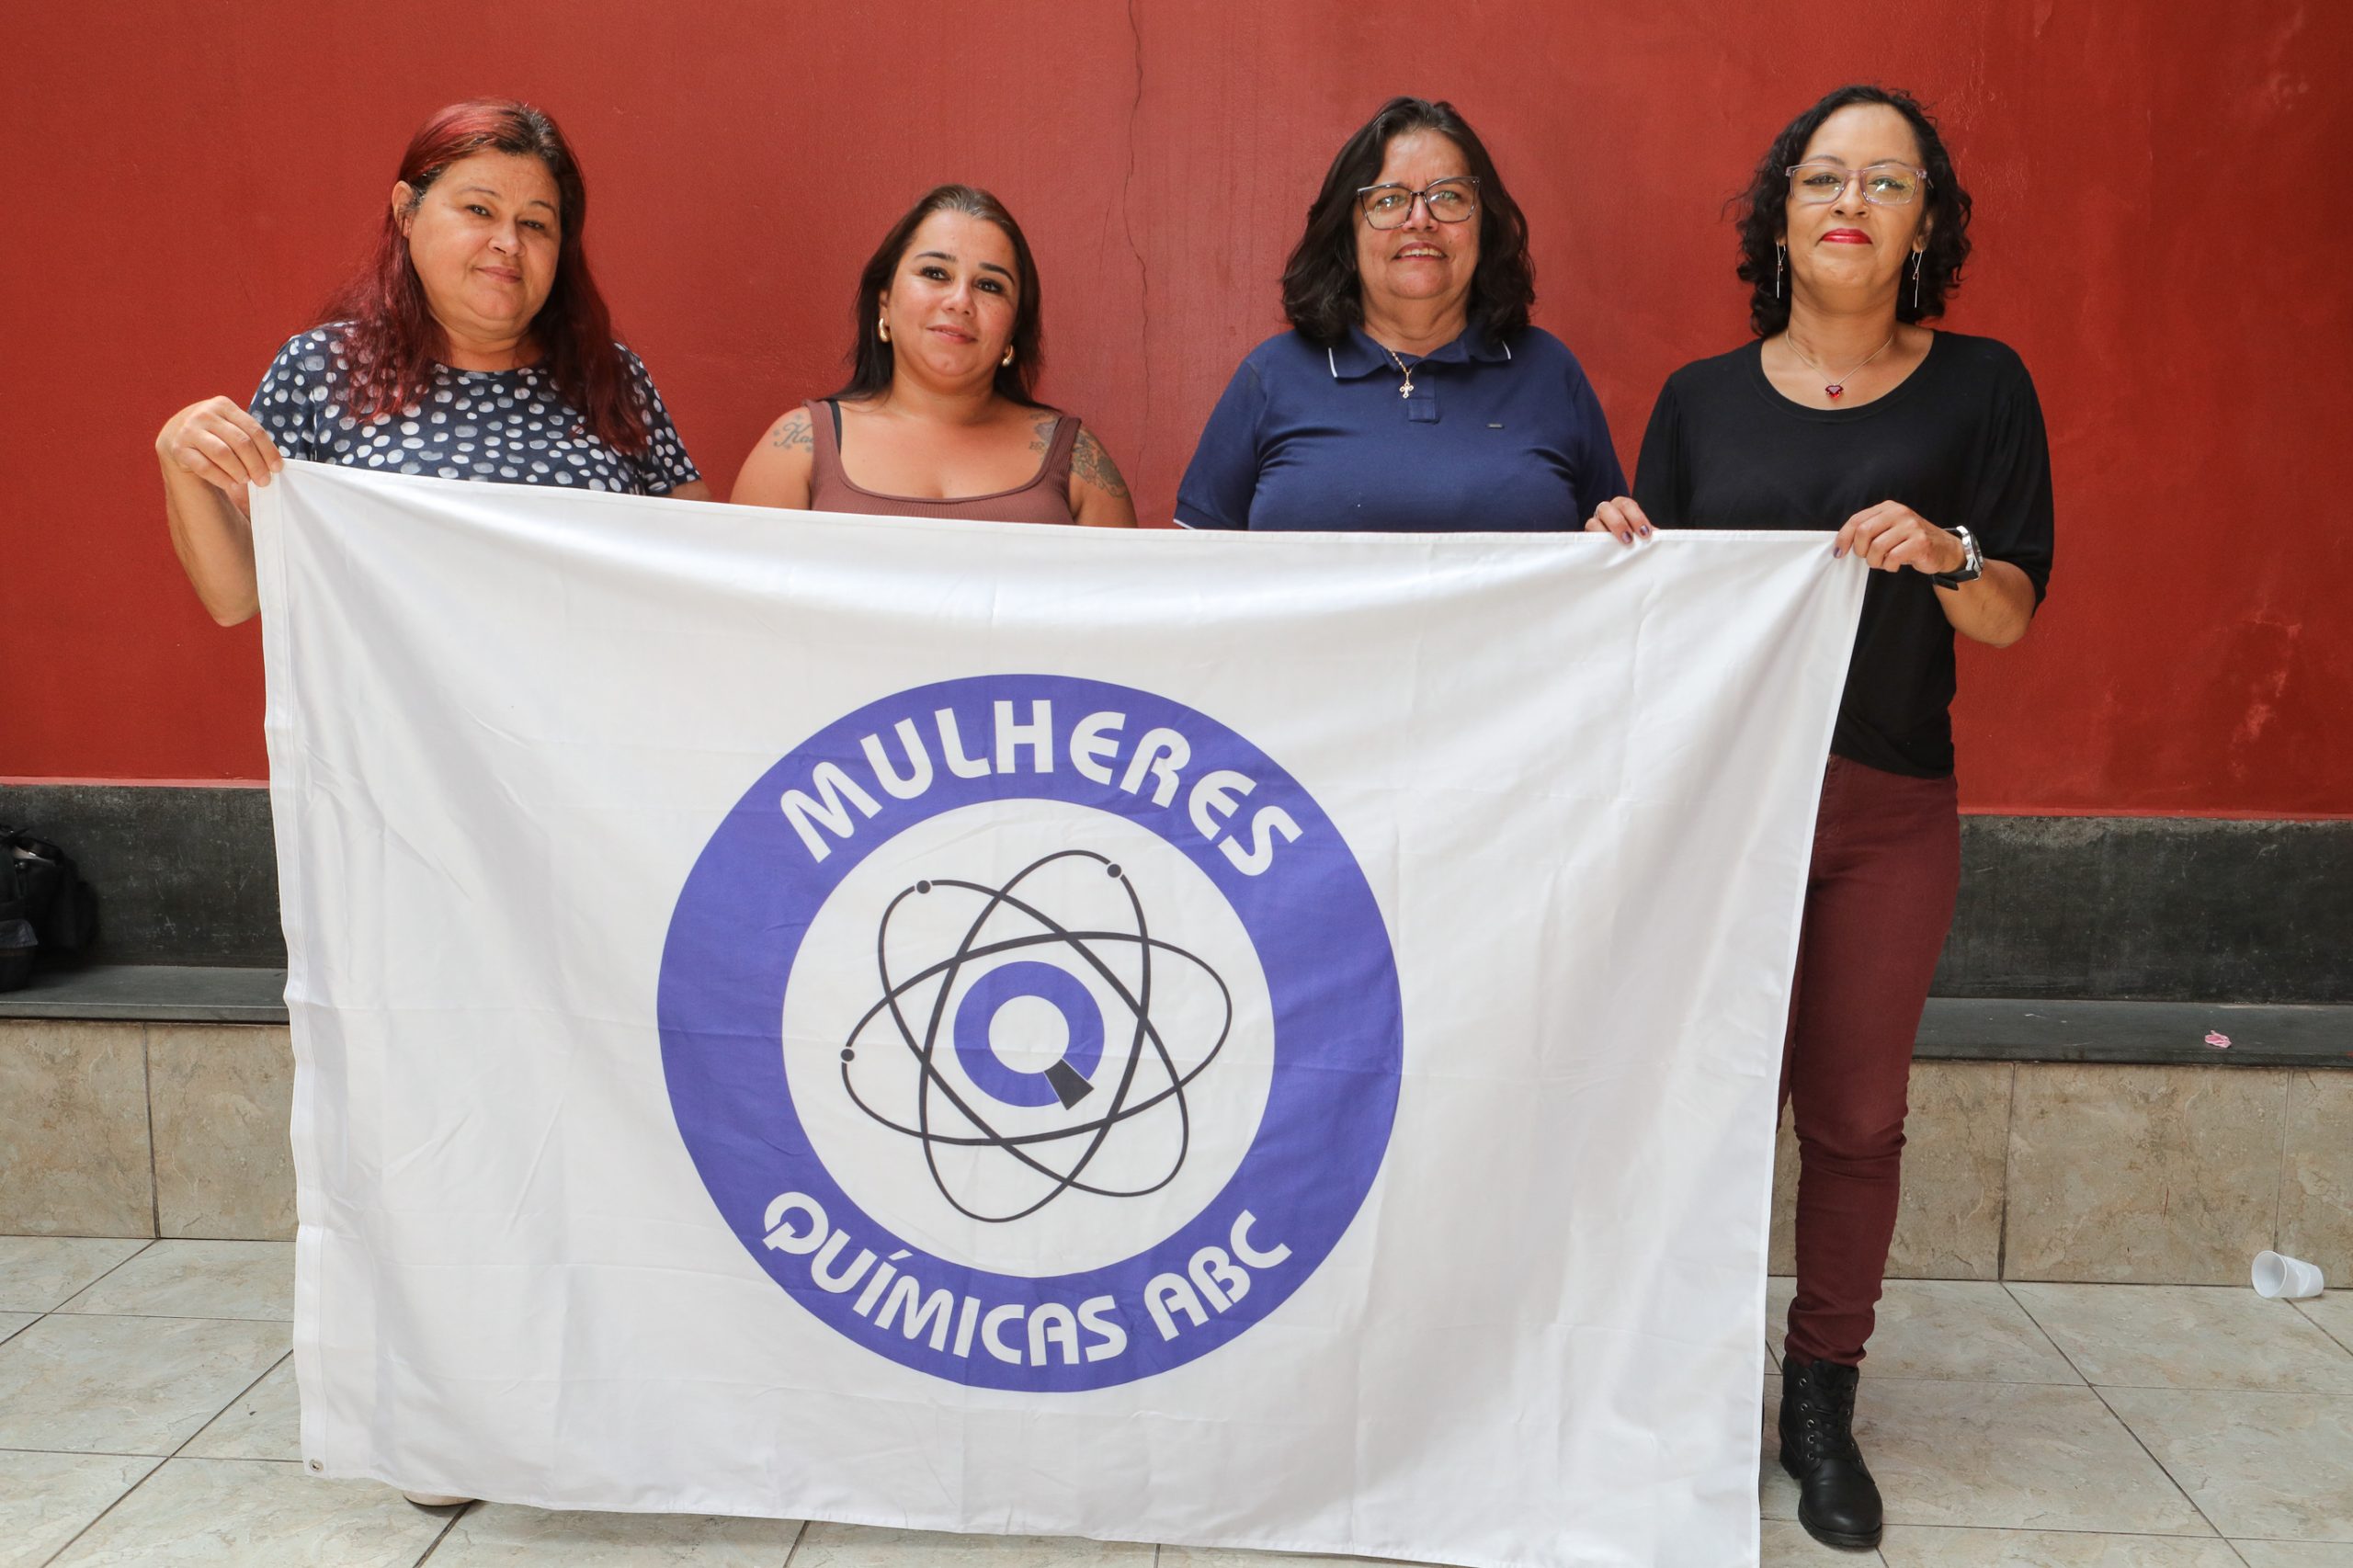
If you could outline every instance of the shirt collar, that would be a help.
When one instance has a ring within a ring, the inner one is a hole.
[[[1335,380],[1353,380],[1383,369],[1394,373],[1397,368],[1387,351],[1358,326],[1352,325],[1346,339],[1327,348],[1327,362]],[[1475,330],[1467,329],[1461,335],[1418,359],[1408,360],[1414,365],[1476,362],[1503,363],[1512,359],[1509,346],[1493,341]]]

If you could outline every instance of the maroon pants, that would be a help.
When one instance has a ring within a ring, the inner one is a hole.
[[[1802,1359],[1859,1364],[1870,1335],[1897,1211],[1910,1062],[1925,1000],[1953,914],[1960,877],[1956,782],[1900,776],[1833,756],[1827,765],[1815,832],[1780,1085],[1781,1101],[1793,1107],[1801,1165],[1796,1211],[1796,1293],[1789,1312],[1785,1354]]]

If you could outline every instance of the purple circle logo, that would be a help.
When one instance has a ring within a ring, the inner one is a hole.
[[[1084,985],[1068,971],[1045,963],[1017,960],[989,971],[965,994],[955,1020],[955,1047],[965,1071],[983,1092],[1008,1105],[1037,1107],[1058,1101],[1067,1108],[1095,1091],[1091,1077],[1101,1058],[1104,1038],[1101,1012]],[[1060,1017],[1071,1044],[1064,1054],[1040,1071],[1008,1065],[997,1054],[992,1029],[1007,1002],[1033,996],[1048,1003]]]
[[[1398,981],[1385,925],[1365,875],[1327,814],[1272,757],[1209,715],[1145,690],[1076,677],[992,675],[916,687],[869,704],[818,731],[767,771],[717,826],[677,898],[662,960],[658,1009],[666,1084],[684,1142],[727,1223],[790,1299],[847,1338],[900,1364],[960,1383],[1032,1391],[1097,1389],[1154,1375],[1204,1356],[1278,1311],[1336,1246],[1380,1172],[1394,1117],[1403,1042]]]

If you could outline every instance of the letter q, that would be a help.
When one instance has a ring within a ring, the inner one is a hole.
[[[763,1221],[767,1232],[763,1244],[772,1249],[792,1254],[807,1254],[818,1250],[827,1238],[829,1225],[822,1206],[814,1199],[799,1192],[781,1194],[769,1204]],[[806,1219],[806,1230],[796,1230],[787,1222],[788,1217],[797,1213]]]

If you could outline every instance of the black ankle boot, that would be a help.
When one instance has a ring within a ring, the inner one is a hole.
[[[1781,1465],[1801,1485],[1799,1521],[1813,1539],[1836,1547],[1866,1550],[1879,1544],[1882,1525],[1881,1499],[1852,1435],[1852,1417],[1859,1369],[1826,1361],[1807,1362],[1790,1358],[1784,1362],[1782,1400],[1779,1418]]]

